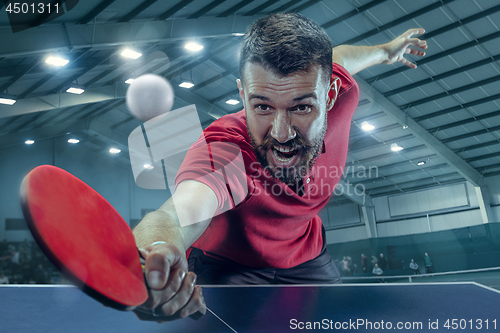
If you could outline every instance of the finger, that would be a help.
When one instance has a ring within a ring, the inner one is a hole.
[[[408,38],[412,36],[413,35],[417,34],[421,34],[425,33],[425,29],[420,28],[416,28],[414,29],[410,29],[405,32],[402,36]]]
[[[417,65],[413,63],[402,57],[399,61],[400,62],[405,65],[413,69],[417,68]]]
[[[414,46],[424,49],[428,48],[427,47],[427,42],[425,40],[421,40],[417,38],[411,38],[409,39],[408,40],[408,45]]]
[[[168,316],[172,316],[187,304],[191,298],[195,288],[196,276],[193,272],[189,272],[184,279],[182,286],[178,292],[167,302],[161,306],[161,310],[163,314]]]
[[[183,269],[173,269],[170,273],[166,284],[164,288],[160,290],[156,290],[150,289],[149,294],[150,296],[145,304],[148,308],[153,309],[157,307],[161,304],[165,303],[174,297],[179,291],[182,286],[186,273]]]
[[[425,56],[426,53],[422,51],[417,50],[409,48],[407,48],[406,50],[405,48],[405,53],[408,54],[420,56]]]
[[[195,289],[193,293],[191,298],[186,306],[182,310],[180,315],[185,317],[188,316],[193,319],[197,320],[204,316],[207,310],[206,304],[202,292],[202,288],[199,286],[195,286]]]
[[[187,264],[185,259],[177,248],[177,247],[165,244],[166,245],[160,245],[153,247],[146,258],[145,271],[147,282],[149,287],[154,290],[161,290],[165,285],[167,281],[170,268],[173,267],[180,268],[187,272]]]

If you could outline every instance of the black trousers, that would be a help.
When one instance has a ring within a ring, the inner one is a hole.
[[[201,249],[193,248],[188,259],[189,270],[194,272],[197,276],[197,284],[218,285],[262,284],[323,284],[342,283],[337,269],[326,247],[325,235],[323,230],[323,247],[319,256],[313,259],[291,268],[286,269],[270,268],[258,268],[242,265],[236,262],[210,253],[207,256]]]

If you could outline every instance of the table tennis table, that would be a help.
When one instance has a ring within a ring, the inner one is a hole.
[[[161,324],[141,321],[131,312],[124,312],[105,307],[73,286],[51,285],[6,285],[0,287],[0,331],[22,333],[46,332],[61,333],[75,332],[138,333],[172,332],[187,333],[191,332],[224,333],[323,331],[379,332],[392,331],[431,332],[451,332],[500,331],[500,292],[473,282],[448,283],[399,284],[393,283],[367,284],[270,286],[204,286],[204,296],[211,311],[199,320],[189,318]]]

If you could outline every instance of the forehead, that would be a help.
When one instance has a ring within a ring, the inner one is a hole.
[[[245,64],[243,72],[243,84],[246,91],[264,89],[277,90],[281,92],[284,92],[291,89],[311,89],[315,90],[326,86],[328,82],[325,82],[322,68],[318,65],[312,65],[307,70],[297,71],[285,76],[281,75],[270,69],[258,63],[252,63],[250,62]]]

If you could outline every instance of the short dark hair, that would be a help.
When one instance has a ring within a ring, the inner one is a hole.
[[[329,78],[332,72],[332,43],[325,31],[316,23],[302,15],[293,13],[276,13],[257,20],[247,29],[241,46],[239,67],[240,78],[243,82],[244,67],[247,62],[261,64],[264,68],[274,71],[277,75],[286,76],[295,72],[309,69],[311,65],[319,65]]]

